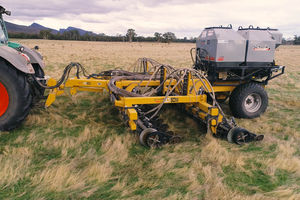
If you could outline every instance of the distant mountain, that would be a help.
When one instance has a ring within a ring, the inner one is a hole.
[[[51,33],[54,34],[60,33],[61,34],[65,32],[66,31],[77,30],[81,36],[82,35],[86,34],[93,35],[97,35],[91,31],[87,31],[79,28],[73,27],[69,27],[65,29],[60,29],[59,31],[54,29],[49,28],[41,25],[37,23],[32,23],[30,26],[20,25],[5,21],[7,22],[5,22],[7,29],[7,31],[13,33],[19,33],[36,34],[40,34],[38,33],[42,30],[51,30]]]
[[[32,23],[29,27],[39,30],[51,30],[52,35],[53,34],[57,34],[59,32],[57,30],[46,27],[43,26],[37,23]]]
[[[19,25],[12,23],[6,21],[6,23],[5,21],[6,27],[8,32],[17,33],[21,33],[34,34],[38,34],[40,31],[41,30],[34,27],[27,26],[21,25]]]
[[[93,35],[97,35],[91,31],[87,31],[79,28],[73,27],[69,26],[71,27],[69,27],[66,29],[60,29],[59,32],[60,33],[62,34],[63,32],[68,31],[77,30],[81,36],[86,34]]]

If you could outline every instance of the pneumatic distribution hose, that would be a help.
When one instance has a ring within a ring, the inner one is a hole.
[[[37,79],[35,75],[32,75],[33,79],[43,88],[48,89],[52,89],[57,88],[63,84],[67,80],[68,80],[71,70],[76,67],[76,77],[79,78],[80,78],[80,73],[81,73],[86,77],[88,77],[87,73],[84,67],[79,63],[74,63],[72,62],[66,66],[63,73],[61,77],[58,81],[56,85],[52,86],[48,86],[44,84]]]
[[[75,75],[79,79],[81,74],[86,78],[102,79],[105,76],[110,76],[111,78],[108,84],[109,90],[114,94],[118,96],[129,97],[145,97],[157,95],[160,90],[164,85],[166,80],[169,80],[169,83],[166,88],[165,96],[162,102],[147,112],[148,114],[152,114],[150,119],[154,118],[159,112],[163,106],[166,101],[168,97],[174,95],[175,88],[179,91],[179,95],[184,95],[184,78],[190,72],[193,85],[192,88],[197,95],[199,91],[196,91],[196,85],[199,81],[202,83],[204,92],[210,96],[213,101],[213,106],[217,106],[222,114],[225,116],[221,108],[216,100],[214,91],[212,86],[206,77],[206,75],[201,71],[189,68],[185,68],[177,69],[169,65],[165,65],[158,62],[152,59],[146,58],[140,58],[137,62],[134,67],[133,72],[118,69],[103,71],[97,74],[88,74],[86,70],[80,63],[76,63],[72,62],[66,66],[63,73],[61,77],[58,81],[56,85],[52,86],[47,86],[41,82],[33,75],[34,80],[43,88],[47,89],[51,89],[58,88],[67,81],[73,68],[77,69],[76,70]],[[126,89],[120,88],[116,86],[116,82],[121,80],[135,80],[139,81],[139,82],[132,91],[127,91]],[[162,68],[164,68],[166,73],[166,78],[161,82],[159,86],[155,87],[149,87],[150,82],[153,80],[160,80],[161,72]],[[146,87],[141,87],[141,83],[145,80],[147,82]],[[148,65],[146,70],[146,63],[150,64]],[[175,80],[176,83],[172,85]]]

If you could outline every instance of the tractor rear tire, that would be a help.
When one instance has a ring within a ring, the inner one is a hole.
[[[267,93],[261,85],[257,83],[252,82],[240,85],[235,88],[230,96],[229,102],[229,106],[234,117],[239,118],[254,118],[258,117],[263,113],[266,111],[268,104],[268,97]]]
[[[28,84],[26,75],[16,70],[14,67],[9,65],[3,61],[0,61],[0,131],[9,131],[15,128],[21,124],[23,120],[27,117],[31,108],[32,100],[32,96],[29,83]]]

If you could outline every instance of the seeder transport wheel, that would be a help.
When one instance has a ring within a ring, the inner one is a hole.
[[[268,96],[266,92],[263,87],[259,84],[257,83],[251,82],[249,83],[243,84],[236,87],[230,96],[229,105],[232,113],[234,117],[241,118],[254,118],[258,117],[263,113],[264,113],[267,108],[268,104]]]

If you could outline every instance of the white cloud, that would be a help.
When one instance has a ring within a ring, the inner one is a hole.
[[[8,21],[25,24],[29,24],[34,21],[48,27],[57,29],[72,26],[92,31],[98,33],[104,33],[110,35],[114,35],[117,33],[125,33],[128,28],[134,28],[139,35],[152,36],[154,32],[165,32],[169,31],[174,32],[178,37],[191,36],[198,36],[203,28],[207,26],[212,26],[233,24],[236,29],[239,25],[246,26],[252,25],[262,27],[267,27],[278,28],[283,32],[285,37],[291,37],[295,34],[300,35],[300,10],[296,0],[277,1],[271,0],[231,0],[227,1],[223,0],[218,1],[196,0],[185,1],[183,0],[156,0],[152,1],[142,0],[117,0],[87,1],[73,0],[41,2],[36,0],[30,0],[24,1],[16,0],[12,0],[4,6],[13,11],[13,15]]]

